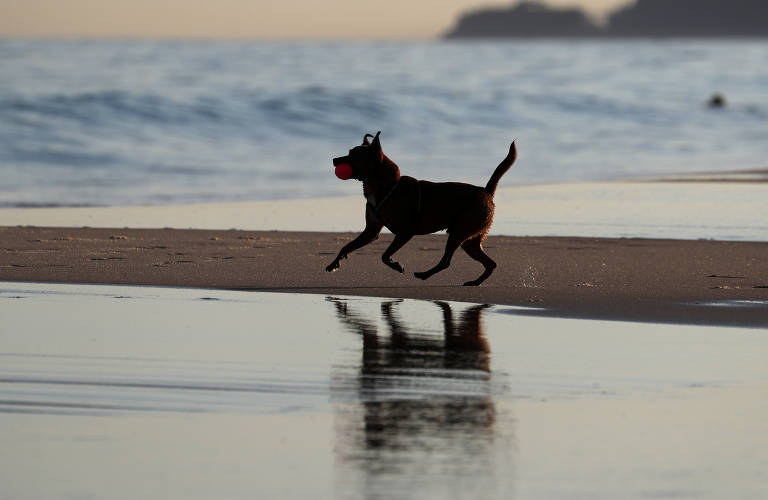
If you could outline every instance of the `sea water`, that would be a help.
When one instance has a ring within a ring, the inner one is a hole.
[[[162,204],[308,198],[359,193],[357,182],[342,183],[333,176],[330,159],[359,144],[364,134],[381,130],[385,152],[409,175],[436,180],[457,180],[483,184],[516,137],[521,157],[502,185],[601,180],[707,171],[729,171],[765,167],[768,150],[768,44],[764,41],[682,41],[320,42],[96,40],[46,40],[2,39],[0,51],[0,207],[36,206]],[[726,94],[727,107],[711,110],[706,102],[717,91]]]

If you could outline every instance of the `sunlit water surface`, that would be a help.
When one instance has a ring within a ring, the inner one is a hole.
[[[768,330],[569,320],[526,316],[511,307],[438,302],[158,288],[0,283],[0,498],[534,498],[762,498],[767,493],[765,472],[768,468]]]

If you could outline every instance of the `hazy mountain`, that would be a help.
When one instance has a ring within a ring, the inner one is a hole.
[[[449,38],[566,37],[745,37],[768,37],[768,0],[639,0],[612,13],[608,18],[605,26],[598,26],[580,9],[555,9],[527,0],[505,8],[491,8],[472,11],[461,16],[454,27],[444,37]]]
[[[764,0],[640,0],[635,3],[618,10],[609,17],[607,31],[614,36],[684,37],[753,36],[768,36],[768,1]]]
[[[485,9],[469,12],[460,18],[455,28],[445,35],[448,38],[481,37],[495,38],[500,37],[562,37],[597,36],[601,33],[598,28],[586,15],[583,11],[576,9],[552,9],[535,2],[524,1],[509,8]]]

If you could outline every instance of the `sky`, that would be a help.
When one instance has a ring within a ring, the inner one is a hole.
[[[394,0],[382,1],[360,0],[58,0],[0,0],[0,36],[135,37],[251,38],[268,39],[404,39],[434,38],[447,31],[462,12],[479,7],[512,5],[510,0]],[[618,5],[625,4],[630,0],[546,0],[547,4],[555,6],[579,6],[598,16]]]

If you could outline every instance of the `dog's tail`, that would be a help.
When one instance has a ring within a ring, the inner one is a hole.
[[[509,152],[505,159],[497,166],[486,186],[485,189],[489,194],[493,195],[501,178],[511,167],[517,157],[517,151],[515,141],[513,141],[510,147]]]

